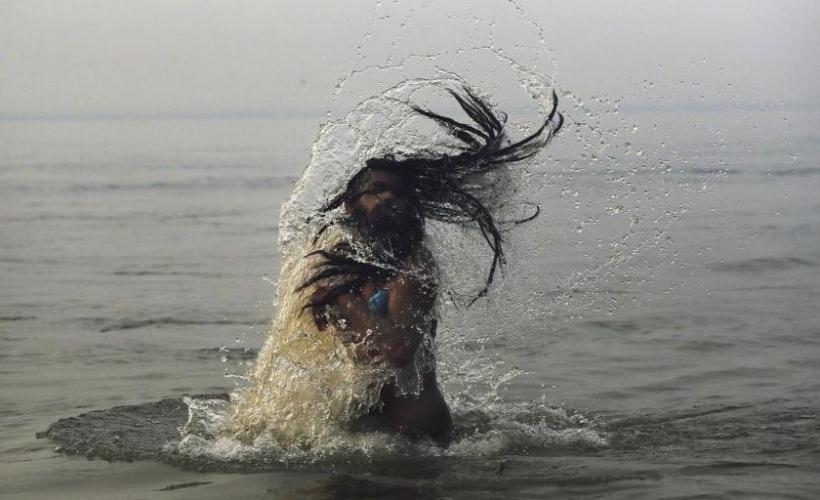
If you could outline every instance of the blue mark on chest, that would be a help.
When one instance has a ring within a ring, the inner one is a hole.
[[[383,316],[387,313],[388,298],[387,291],[382,289],[378,289],[367,301],[369,310],[374,315]]]

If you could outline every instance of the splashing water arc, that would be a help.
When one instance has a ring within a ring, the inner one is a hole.
[[[421,386],[420,366],[430,362],[420,348],[412,365],[400,370],[362,365],[353,361],[350,348],[331,335],[317,333],[310,315],[302,314],[302,307],[309,299],[307,291],[295,292],[299,284],[305,281],[311,270],[304,256],[315,248],[327,248],[346,236],[332,224],[317,243],[313,238],[336,214],[321,215],[319,208],[343,189],[346,183],[370,158],[433,151],[455,154],[458,150],[453,138],[439,130],[430,130],[430,120],[414,111],[410,105],[426,92],[461,88],[467,85],[453,74],[439,78],[404,81],[378,96],[364,100],[341,121],[326,123],[314,145],[311,161],[281,211],[279,247],[283,258],[275,304],[276,313],[269,336],[249,377],[249,387],[234,394],[232,412],[224,421],[223,433],[247,443],[271,440],[281,445],[309,448],[338,439],[344,432],[340,425],[366,412],[377,403],[381,387],[389,380],[396,381],[398,390],[406,394],[418,394]],[[523,164],[516,164],[502,171],[503,177],[493,179],[497,186],[503,184],[506,193],[513,194],[517,171],[523,170]],[[435,248],[459,247],[459,236],[443,238],[445,231],[433,231]],[[465,277],[450,273],[444,284],[456,289]],[[538,101],[551,103],[552,94],[543,92]],[[535,87],[530,78],[525,88],[532,95]],[[502,214],[504,207],[500,205],[488,208]]]

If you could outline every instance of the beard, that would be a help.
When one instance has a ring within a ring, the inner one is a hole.
[[[424,236],[423,219],[417,207],[401,199],[394,199],[380,204],[373,209],[370,214],[365,214],[360,211],[355,213],[358,231],[364,240],[400,260],[407,258],[417,247],[421,242]]]

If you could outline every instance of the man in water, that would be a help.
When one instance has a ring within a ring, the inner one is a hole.
[[[504,134],[505,115],[497,113],[465,87],[462,92],[449,91],[475,124],[469,125],[415,106],[416,111],[436,121],[464,145],[458,155],[393,157],[373,158],[349,180],[344,191],[320,210],[326,212],[337,209],[343,210],[342,220],[353,237],[330,248],[308,253],[308,258],[319,257],[314,274],[297,289],[313,289],[304,310],[310,310],[317,329],[335,335],[352,348],[357,363],[413,372],[421,379],[420,387],[413,391],[403,390],[396,381],[382,385],[378,403],[354,423],[364,427],[388,428],[412,437],[429,437],[443,444],[449,442],[453,429],[450,412],[437,382],[433,349],[437,323],[435,307],[439,291],[437,267],[431,253],[424,243],[426,219],[477,227],[494,254],[486,285],[475,298],[485,295],[498,266],[503,265],[502,238],[489,204],[504,194],[495,189],[493,174],[506,165],[530,157],[543,147],[561,126],[562,116],[556,113],[557,100],[553,94],[553,107],[545,123],[534,134],[511,144]],[[520,222],[533,219],[536,214]]]
[[[437,320],[434,311],[438,290],[437,271],[431,254],[423,244],[423,219],[417,211],[411,194],[407,192],[408,183],[397,173],[384,170],[368,169],[360,172],[349,184],[344,209],[356,221],[359,242],[372,247],[386,260],[391,259],[394,265],[387,269],[375,270],[355,286],[348,287],[331,302],[327,297],[330,288],[318,286],[312,297],[312,303],[325,303],[324,311],[314,306],[314,318],[320,330],[325,330],[328,321],[334,321],[341,326],[335,330],[344,341],[354,345],[358,363],[380,363],[396,369],[402,369],[413,363],[425,340],[435,338]],[[440,442],[447,442],[452,431],[450,412],[438,386],[434,365],[421,372],[422,382],[419,394],[400,395],[392,382],[381,388],[380,405],[358,421],[363,427],[384,427],[413,436],[429,436]]]

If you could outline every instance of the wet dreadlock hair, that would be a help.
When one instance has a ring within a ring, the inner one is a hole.
[[[460,154],[434,157],[419,155],[398,159],[391,155],[367,160],[364,167],[349,180],[345,190],[321,208],[319,212],[326,213],[352,201],[359,192],[369,173],[375,171],[385,171],[398,175],[407,188],[403,191],[422,218],[463,225],[477,225],[483,238],[494,253],[485,286],[470,303],[485,295],[493,281],[497,269],[505,263],[502,247],[503,238],[491,211],[481,199],[486,199],[486,185],[480,180],[506,165],[532,157],[559,131],[563,123],[563,115],[557,112],[557,94],[552,93],[552,106],[544,123],[532,134],[516,142],[509,142],[504,127],[508,115],[494,112],[489,105],[465,86],[458,90],[447,89],[474,124],[468,124],[411,104],[414,111],[435,121],[460,143]],[[304,307],[314,309],[314,314],[331,304],[340,296],[355,290],[370,278],[383,274],[385,270],[396,265],[394,256],[374,252],[372,262],[364,262],[351,245],[347,242],[336,245],[333,249],[314,251],[307,256],[320,255],[325,259],[317,265],[315,274],[297,289],[301,290],[318,282],[342,276],[347,278]],[[536,206],[535,215],[514,222],[521,223],[536,218],[540,209]],[[316,240],[328,226],[319,229]]]

